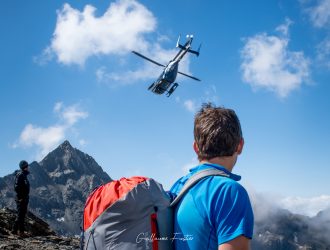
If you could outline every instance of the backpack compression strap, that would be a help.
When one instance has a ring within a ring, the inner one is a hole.
[[[212,168],[213,169],[207,169],[200,171],[197,173],[191,176],[186,182],[180,192],[172,202],[170,205],[172,207],[176,205],[191,187],[198,183],[197,182],[206,177],[211,176],[220,176],[229,177],[229,175],[223,171]]]

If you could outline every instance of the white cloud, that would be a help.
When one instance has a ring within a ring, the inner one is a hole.
[[[193,113],[195,113],[197,111],[198,107],[198,106],[195,102],[194,100],[189,100],[189,99],[185,101],[184,100],[184,104],[183,102],[185,108],[189,111]]]
[[[326,38],[317,46],[317,59],[321,64],[326,66],[326,67],[330,69],[330,36]]]
[[[330,21],[330,0],[303,0],[305,1],[300,0],[305,12],[310,18],[312,24],[317,28],[323,28],[326,32],[326,36],[316,47],[316,61],[322,66],[326,66],[330,70],[330,37],[329,33]]]
[[[106,80],[108,76],[107,75],[106,69],[104,66],[96,70],[96,77],[99,82],[101,82]]]
[[[85,61],[92,56],[98,55],[121,54],[126,53],[134,48],[145,51],[149,44],[143,36],[145,34],[154,31],[156,24],[156,20],[152,13],[143,5],[134,0],[119,0],[112,3],[102,16],[95,16],[96,8],[91,5],[86,5],[83,11],[71,7],[68,3],[64,4],[63,8],[57,12],[57,21],[55,30],[50,44],[44,51],[42,57],[39,61],[43,62],[55,55],[58,62],[69,65],[74,64],[84,65]]]
[[[76,105],[72,105],[74,106],[65,107],[59,110],[58,109],[58,113],[63,120],[65,125],[66,123],[67,125],[68,126],[72,126],[81,119],[84,119],[88,117],[88,113],[83,111],[79,110],[79,107]]]
[[[207,103],[210,102],[216,105],[219,101],[219,98],[217,94],[217,90],[215,85],[211,85],[206,88],[204,88],[203,93],[198,99],[188,99],[184,101],[183,100],[183,105],[187,111],[191,112],[192,113],[196,113],[200,108],[203,103]],[[180,103],[181,99],[182,98],[178,98],[177,97],[176,102]]]
[[[31,146],[35,145],[40,146],[41,150],[40,154],[44,156],[47,153],[56,145],[65,138],[65,127],[56,125],[54,126],[50,126],[46,128],[44,128],[32,125],[33,124],[29,124],[27,125],[26,125],[21,134],[19,140],[19,145],[26,146]]]
[[[245,183],[244,187],[247,189],[251,203],[253,207],[254,214],[254,218],[256,223],[263,222],[268,220],[270,214],[277,212],[280,208],[278,204],[279,196],[277,195],[272,194],[268,193],[267,194],[263,193],[260,193],[255,190],[252,185],[249,185]]]
[[[317,215],[321,211],[330,208],[330,195],[323,195],[312,197],[285,197],[282,195],[271,193],[262,193],[258,192],[250,185],[245,185],[252,203],[254,211],[256,221],[266,221],[269,217],[270,214],[275,213],[280,209],[285,209],[293,213],[312,217]]]
[[[79,142],[80,146],[86,146],[88,143],[86,140],[82,139],[80,139]]]
[[[56,103],[55,103],[53,111],[56,113],[60,112],[60,110],[61,110],[63,106],[63,102],[58,102]]]
[[[162,68],[146,63],[143,62],[143,66],[142,67],[135,70],[126,70],[125,72],[113,71],[108,71],[107,67],[102,67],[98,69],[97,69],[96,73],[97,79],[100,82],[107,83],[111,86],[122,85],[128,85],[136,83],[136,81],[141,80],[152,80],[150,79],[156,80],[162,71]]]
[[[56,147],[60,142],[64,140],[69,129],[71,129],[79,120],[84,119],[88,117],[88,113],[79,109],[78,105],[74,105],[66,107],[61,102],[57,102],[54,106],[53,112],[58,115],[59,121],[55,125],[51,125],[47,127],[43,127],[31,124],[26,125],[21,133],[17,143],[13,147],[26,147],[37,146],[38,150],[37,156],[39,160],[40,159]]]
[[[41,65],[54,58],[60,63],[67,65],[77,64],[83,66],[89,57],[103,55],[119,55],[118,61],[120,61],[124,55],[129,55],[133,57],[130,50],[136,50],[155,60],[166,65],[170,59],[174,56],[177,50],[173,49],[163,49],[159,44],[170,41],[168,37],[163,35],[158,35],[156,41],[150,43],[145,36],[155,31],[157,21],[153,14],[146,7],[135,0],[115,0],[101,16],[96,15],[96,8],[91,5],[86,5],[82,11],[74,8],[67,3],[61,9],[57,11],[57,20],[55,30],[49,46],[45,48],[41,55],[33,59]],[[117,69],[108,69],[102,66],[95,71],[98,82],[110,83],[110,86],[123,85],[134,83],[139,80],[150,80],[158,77],[162,73],[162,68],[142,60],[137,69],[129,70],[124,67]],[[180,64],[180,70],[189,74],[189,56],[186,56]],[[124,66],[119,62],[116,66]],[[178,77],[181,82],[181,76]]]
[[[301,214],[309,216],[314,216],[319,212],[325,209],[330,207],[330,196],[326,195],[323,195],[319,196],[310,198],[294,197],[287,197],[281,200],[280,201],[279,203],[281,207],[287,209],[292,212],[294,213]]]
[[[285,23],[282,24],[278,26],[275,30],[280,33],[284,35],[284,36],[288,36],[289,34],[289,29],[290,25],[294,24],[293,23],[290,19],[286,18]]]
[[[328,26],[330,23],[330,0],[319,0],[317,4],[314,6],[307,9],[307,13],[308,13],[312,22],[314,26],[319,28],[328,27]]]
[[[245,40],[246,42],[241,52],[241,56],[242,60],[241,67],[243,74],[242,79],[246,82],[251,85],[254,89],[263,88],[273,91],[281,97],[285,97],[292,91],[300,87],[303,82],[307,82],[309,77],[309,69],[310,63],[302,51],[297,52],[291,51],[288,48],[289,39],[288,36],[288,31],[291,21],[287,19],[285,24],[279,26],[276,30],[280,32],[279,36],[274,36],[263,33],[250,37]]]
[[[219,102],[219,97],[217,93],[217,90],[215,85],[210,85],[204,90],[204,94],[201,99],[201,104],[204,103],[210,102],[216,104]]]

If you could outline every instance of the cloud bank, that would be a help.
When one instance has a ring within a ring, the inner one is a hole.
[[[280,201],[279,203],[281,207],[287,209],[293,213],[306,215],[311,217],[317,215],[317,213],[328,208],[330,208],[330,196],[326,195],[322,195],[320,196],[308,198],[298,197],[287,197],[281,200]]]
[[[287,19],[285,24],[281,25],[275,29],[279,34],[278,36],[262,33],[245,39],[245,44],[241,52],[242,64],[241,62],[242,77],[243,81],[251,85],[253,89],[263,88],[274,92],[281,98],[287,97],[289,93],[298,88],[305,82],[307,82],[310,74],[310,63],[309,59],[305,57],[303,51],[291,51],[288,49],[289,39],[289,26],[291,25],[291,21]]]
[[[291,213],[313,217],[317,215],[320,212],[330,208],[330,195],[322,195],[311,197],[307,197],[291,196],[283,197],[283,195],[278,195],[266,193],[261,193],[256,191],[253,187],[248,185],[246,186],[252,203],[255,211],[256,221],[262,221],[266,220],[270,213],[277,213],[278,210],[283,209],[289,210]]]
[[[144,50],[148,47],[148,43],[143,35],[154,31],[156,24],[156,20],[152,13],[145,7],[141,4],[134,0],[119,0],[112,3],[102,16],[97,16],[95,7],[87,4],[82,12],[70,6],[68,3],[64,4],[63,8],[57,12],[57,20],[56,27],[51,40],[51,44],[45,49],[42,56],[45,61],[55,55],[58,62],[67,65],[74,64],[83,65],[90,56],[117,54],[121,54],[126,53],[134,48]]]
[[[55,104],[53,111],[58,116],[58,122],[55,124],[47,127],[43,127],[31,124],[27,124],[24,128],[19,137],[18,141],[13,147],[28,147],[37,146],[38,150],[37,157],[39,160],[56,147],[59,143],[65,139],[66,135],[71,128],[79,121],[88,117],[88,113],[80,109],[78,105],[67,106],[69,107],[64,106],[62,102],[60,102]]]

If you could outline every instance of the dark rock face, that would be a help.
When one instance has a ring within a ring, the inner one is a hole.
[[[252,241],[252,249],[261,250],[296,250],[300,249],[307,250],[330,250],[330,219],[329,221],[330,216],[326,215],[326,211],[320,213],[319,215],[312,218],[305,216],[290,213],[288,210],[278,209],[268,213],[267,219],[260,220],[255,221],[254,239]]]
[[[39,163],[35,162],[31,163],[29,168],[30,174],[28,177],[31,185],[29,209],[31,211],[41,218],[47,221],[56,232],[65,235],[79,235],[85,201],[88,196],[93,189],[98,186],[111,181],[111,179],[96,162],[92,157],[72,147],[68,141],[64,141],[60,146],[50,153]],[[13,188],[15,175],[11,174],[0,179],[0,191],[1,197],[0,202],[0,206],[5,207],[15,208],[15,193]]]
[[[32,213],[28,211],[25,222],[26,226],[26,229],[29,234],[35,236],[45,236],[56,235],[55,233],[49,226],[46,222],[41,219],[37,217]],[[12,225],[15,220],[16,216],[16,212],[13,210],[6,208],[2,208],[4,209],[0,209],[0,234],[3,235],[10,235]]]
[[[11,226],[15,218],[15,211],[5,208],[3,209],[0,209],[0,249],[14,250],[19,249],[35,250],[36,249],[45,249],[49,250],[58,249],[68,250],[75,249],[79,249],[79,239],[70,237],[57,236],[53,230],[51,230],[48,224],[30,212],[28,213],[25,221],[26,225],[27,234],[24,238],[20,236],[14,235],[11,234]]]

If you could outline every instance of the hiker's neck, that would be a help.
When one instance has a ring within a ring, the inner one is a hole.
[[[236,152],[233,156],[217,157],[211,158],[213,159],[205,160],[201,160],[200,163],[209,163],[216,164],[222,166],[229,171],[232,172],[232,170],[235,164],[236,164],[237,159],[237,155]]]

